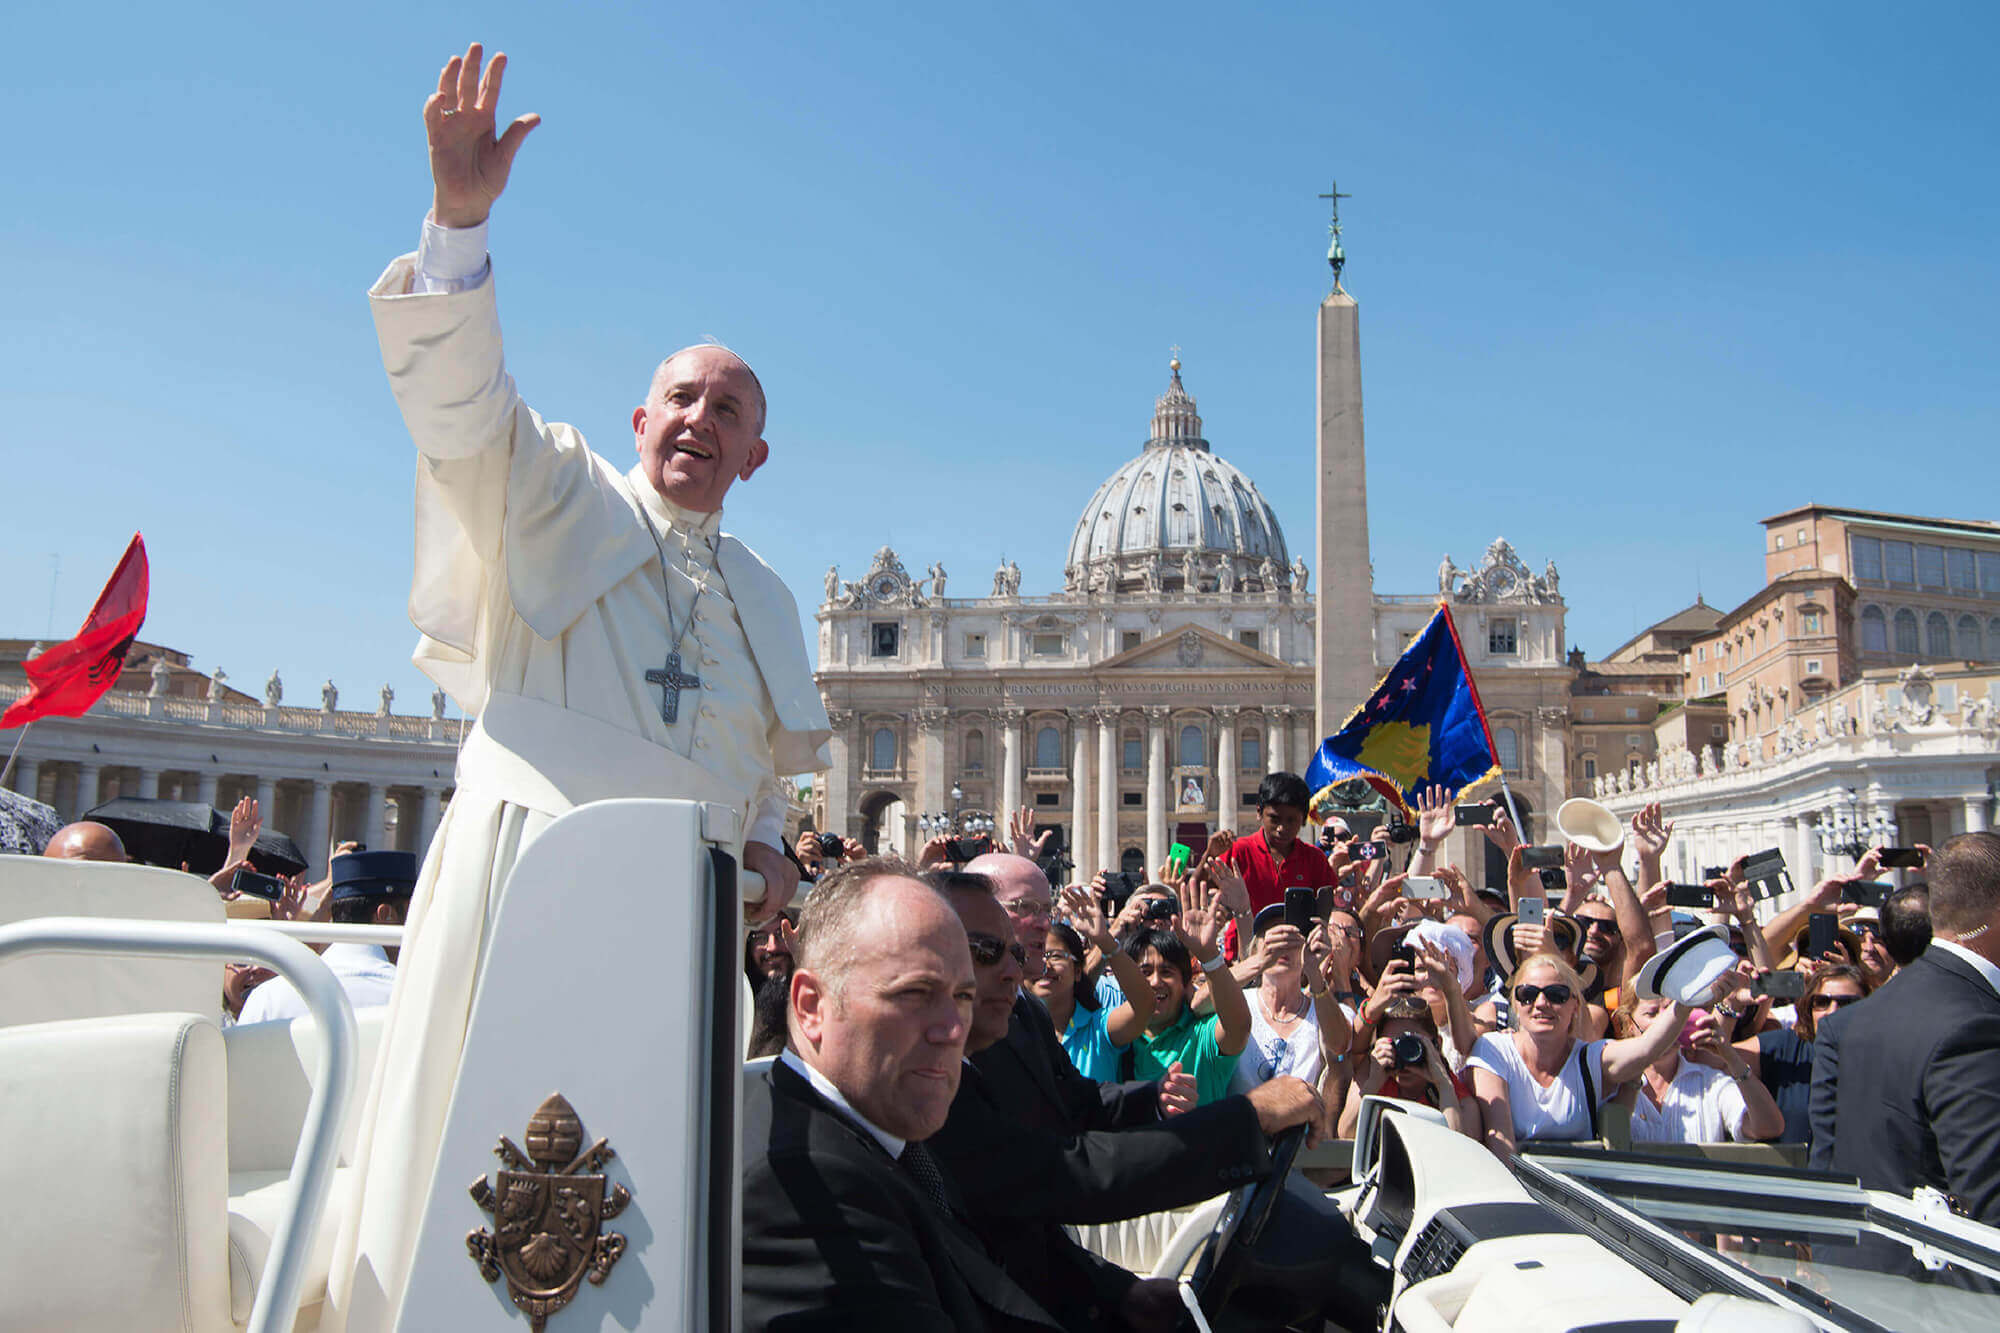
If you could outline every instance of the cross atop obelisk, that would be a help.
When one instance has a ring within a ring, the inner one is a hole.
[[[1327,256],[1327,260],[1333,272],[1335,289],[1339,290],[1342,271],[1346,262],[1340,240],[1341,230],[1338,207],[1339,201],[1353,196],[1338,191],[1337,181],[1332,181],[1328,192],[1317,197],[1330,201],[1331,213],[1329,232],[1331,240]]]

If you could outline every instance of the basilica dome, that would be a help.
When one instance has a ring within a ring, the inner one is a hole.
[[[1202,588],[1259,583],[1259,570],[1268,558],[1281,582],[1290,582],[1289,555],[1276,515],[1250,478],[1210,449],[1194,399],[1185,391],[1176,358],[1168,391],[1156,401],[1151,433],[1141,453],[1116,470],[1097,490],[1076,524],[1066,561],[1066,581],[1071,589],[1128,584],[1151,570],[1171,588],[1193,570]]]

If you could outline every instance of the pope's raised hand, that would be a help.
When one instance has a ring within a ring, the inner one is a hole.
[[[505,189],[516,152],[541,117],[533,113],[519,116],[496,138],[496,113],[507,57],[497,52],[482,74],[483,48],[475,41],[462,56],[454,56],[441,71],[436,92],[426,101],[423,112],[434,184],[433,219],[440,225],[454,229],[475,226],[486,221],[493,203]]]

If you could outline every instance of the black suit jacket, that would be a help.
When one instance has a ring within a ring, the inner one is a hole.
[[[989,1257],[974,1232],[932,1200],[866,1131],[818,1095],[808,1082],[780,1062],[746,1091],[742,1271],[744,1329],[752,1331],[875,1329],[932,1333],[960,1330],[1051,1330],[1063,1327]]]
[[[1159,1121],[1158,1083],[1100,1084],[1078,1073],[1067,1055],[1044,1007],[1026,995],[1017,995],[1006,1038],[969,1058],[1002,1102],[1029,1125],[1062,1134],[1121,1129]]]
[[[2000,1030],[2000,996],[1969,963],[1943,949],[1932,947],[1863,1003],[1852,1007],[1836,1035],[1838,1065],[1833,1168],[1859,1177],[1864,1186],[1905,1193],[1925,1184],[1950,1194],[1967,1214],[1989,1225],[2000,1224]]]
[[[1841,1007],[1816,1023],[1812,1069],[1808,1101],[1808,1119],[1810,1130],[1808,1165],[1813,1170],[1832,1171],[1837,1115],[1837,1097],[1840,1033],[1853,1010]]]

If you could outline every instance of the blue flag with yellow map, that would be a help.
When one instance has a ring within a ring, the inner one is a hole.
[[[1331,801],[1330,788],[1353,779],[1364,779],[1407,816],[1421,786],[1441,785],[1451,800],[1471,786],[1499,773],[1494,746],[1447,604],[1443,604],[1361,706],[1346,719],[1338,733],[1322,741],[1304,775],[1317,809]]]

